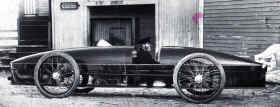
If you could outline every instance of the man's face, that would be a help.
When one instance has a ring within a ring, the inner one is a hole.
[[[151,44],[150,43],[147,43],[143,44],[143,50],[148,51],[150,52],[151,50]]]

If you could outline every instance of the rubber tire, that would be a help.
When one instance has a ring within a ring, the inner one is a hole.
[[[205,95],[210,94],[214,91],[212,90],[207,91],[203,92],[199,92],[191,89],[188,89],[189,92],[193,94],[196,93],[200,94],[201,95]]]
[[[226,81],[225,73],[223,68],[221,64],[212,56],[204,53],[194,53],[190,54],[181,59],[176,65],[174,69],[173,76],[173,80],[174,86],[178,94],[184,99],[189,102],[196,103],[207,103],[213,100],[219,95],[220,95],[222,91],[224,88]],[[192,99],[192,98],[185,95],[180,88],[178,84],[178,74],[181,67],[184,63],[190,59],[194,58],[196,57],[205,58],[212,61],[218,68],[220,72],[221,76],[221,81],[219,89],[217,90],[215,94],[206,99],[200,100]]]
[[[65,53],[59,52],[49,52],[51,53],[47,53],[40,58],[35,67],[34,72],[34,78],[35,84],[40,92],[40,93],[46,97],[51,98],[62,98],[67,97],[71,95],[78,85],[79,84],[79,80],[80,76],[79,78],[80,72],[79,67],[77,63],[74,59],[74,58],[69,55]],[[74,71],[74,80],[73,84],[70,89],[66,92],[62,94],[53,94],[46,91],[41,87],[39,81],[39,77],[38,73],[39,68],[44,61],[50,57],[52,56],[59,56],[64,58],[70,62],[73,67]]]

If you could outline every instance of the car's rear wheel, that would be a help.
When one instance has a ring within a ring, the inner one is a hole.
[[[44,96],[52,98],[59,98],[66,97],[72,94],[74,90],[75,90],[79,83],[80,75],[79,67],[75,60],[69,55],[65,53],[57,52],[50,52],[41,57],[37,63],[35,67],[34,74],[34,78],[35,84],[39,90]]]
[[[174,86],[179,95],[183,97],[186,100],[190,102],[197,103],[206,103],[211,101],[221,94],[222,91],[226,82],[226,79],[223,67],[222,66],[214,57],[207,54],[201,53],[195,53],[188,55],[182,59],[178,62],[174,69],[173,78],[173,80]]]

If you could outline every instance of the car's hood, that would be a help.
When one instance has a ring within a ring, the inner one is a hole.
[[[91,47],[73,48],[63,49],[48,51],[30,55],[19,58],[12,61],[11,63],[36,63],[39,59],[42,56],[50,52],[63,52],[68,54],[72,56],[77,62],[81,61],[83,63],[90,63],[90,62],[98,64],[102,63],[107,64],[112,63],[110,64],[117,63],[127,63],[128,59],[125,58],[125,56],[128,56],[131,52],[133,49],[133,47],[131,46],[116,46],[112,47]]]

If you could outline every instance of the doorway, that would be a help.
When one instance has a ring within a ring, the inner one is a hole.
[[[90,41],[94,41],[92,45],[95,46],[97,41],[102,39],[108,41],[111,45],[116,46],[129,46],[133,44],[134,42],[132,39],[134,35],[132,33],[132,19],[123,19],[111,18],[105,19],[100,18],[96,19],[92,19],[92,34],[93,32],[92,40]]]
[[[89,8],[91,20],[90,19],[91,33],[91,37],[90,35],[91,41],[91,46],[96,46],[96,43],[101,39],[105,40],[114,46],[132,46],[136,44],[140,40],[147,37],[151,37],[151,41],[153,46],[155,45],[155,5],[153,4],[148,4],[142,5],[144,4],[140,5],[125,5],[103,6],[94,6]],[[153,52],[154,54],[154,50],[153,48]]]

